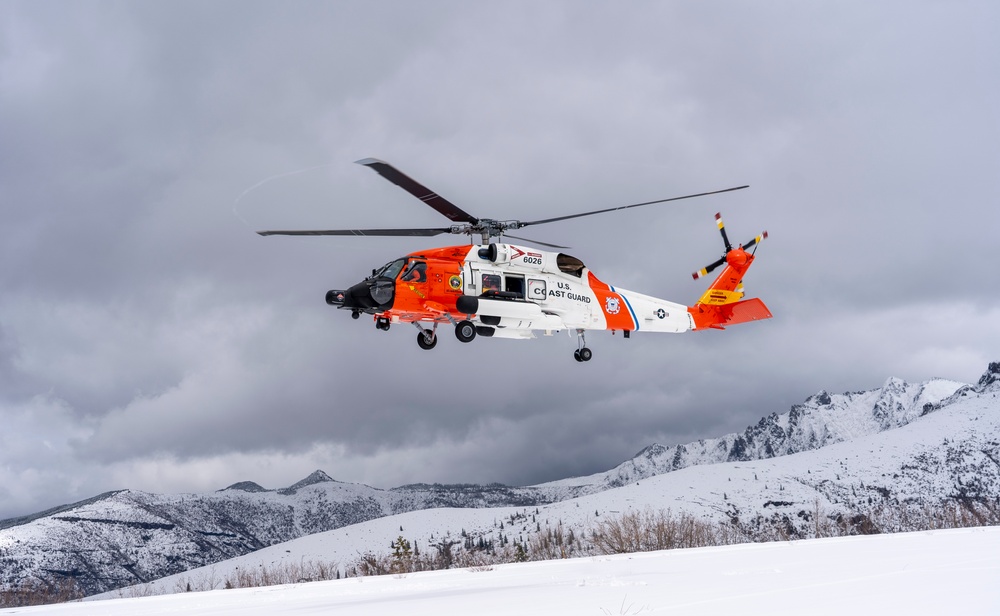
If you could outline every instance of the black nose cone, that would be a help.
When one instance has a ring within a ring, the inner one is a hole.
[[[345,303],[348,298],[347,291],[339,290],[329,290],[326,295],[326,303],[333,306],[345,306]]]
[[[394,298],[394,283],[391,279],[379,278],[366,280],[356,284],[345,290],[331,290],[326,293],[326,304],[342,308],[373,313],[391,308]]]

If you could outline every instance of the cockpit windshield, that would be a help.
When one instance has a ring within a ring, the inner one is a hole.
[[[374,272],[372,278],[376,278],[385,277],[394,280],[404,266],[406,259],[398,259],[387,264]]]

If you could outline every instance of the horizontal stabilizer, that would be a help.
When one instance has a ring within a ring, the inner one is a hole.
[[[765,319],[772,318],[772,314],[760,298],[754,298],[723,306],[720,310],[721,315],[724,320],[724,325],[731,325]]]
[[[694,323],[694,329],[722,329],[731,325],[772,318],[772,314],[760,298],[754,298],[723,305],[713,305],[700,303],[688,308]]]

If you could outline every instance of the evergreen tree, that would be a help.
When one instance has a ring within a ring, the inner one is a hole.
[[[527,553],[521,543],[515,543],[515,553],[514,558],[515,562],[526,562],[528,559]]]
[[[393,550],[393,569],[397,572],[405,572],[410,571],[411,567],[413,554],[410,542],[400,534],[396,541],[390,543]]]

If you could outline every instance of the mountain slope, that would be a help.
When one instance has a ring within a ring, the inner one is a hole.
[[[749,524],[758,516],[784,516],[801,524],[815,504],[849,513],[880,503],[927,503],[949,498],[986,499],[999,495],[997,425],[1000,364],[992,364],[977,385],[967,386],[941,379],[913,386],[892,378],[879,390],[835,395],[820,393],[782,415],[772,414],[740,433],[667,448],[655,444],[607,473],[518,489],[499,485],[413,485],[387,490],[338,482],[320,471],[287,488],[269,491],[252,482],[241,482],[212,494],[157,495],[127,490],[108,493],[83,502],[0,524],[0,588],[15,588],[26,580],[72,578],[89,594],[163,577],[334,528],[358,533],[359,524],[396,514],[436,508],[505,507],[506,516],[548,504],[549,515],[582,528],[594,511],[616,511],[646,503]],[[820,447],[812,463],[799,457]],[[447,526],[428,531],[440,535],[456,530]],[[440,509],[430,517],[448,522]],[[492,537],[496,532],[485,527],[477,532]],[[724,484],[716,474],[720,467],[727,474]],[[497,511],[482,512],[495,522]]]
[[[111,492],[39,515],[8,521],[6,530],[0,530],[0,589],[17,587],[21,579],[74,578],[88,594],[146,581],[233,557],[294,538],[407,511],[440,507],[487,507],[506,504],[539,505],[565,496],[566,490],[462,485],[416,485],[386,490],[335,481],[320,470],[284,489],[267,490],[252,482],[241,482],[212,494],[160,495],[131,490]]]

